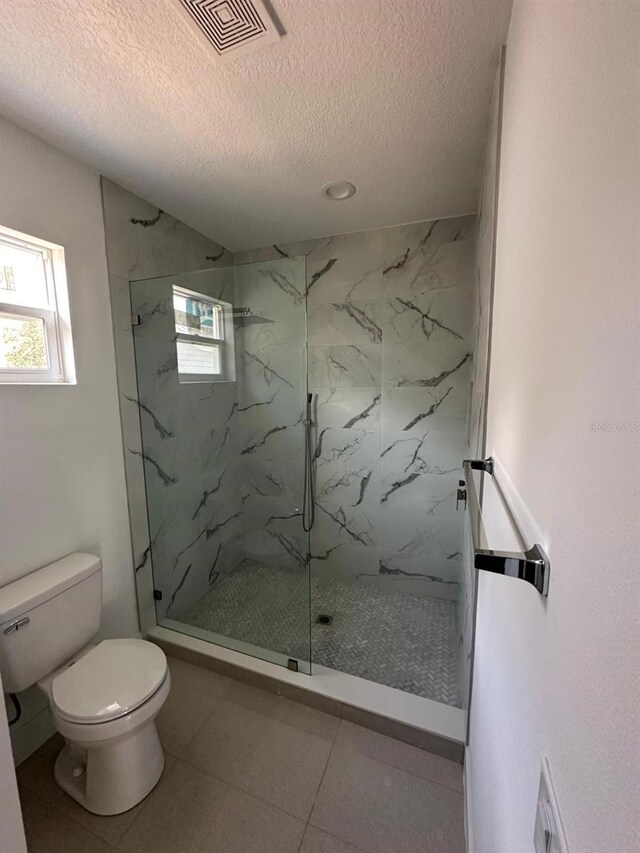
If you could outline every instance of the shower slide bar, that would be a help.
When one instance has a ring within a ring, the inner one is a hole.
[[[462,499],[469,511],[474,557],[475,568],[524,580],[534,586],[541,595],[548,596],[550,570],[550,561],[542,547],[537,543],[524,552],[494,550],[482,546],[488,542],[480,508],[480,503],[473,474],[473,470],[479,470],[489,476],[494,476],[494,461],[493,456],[483,460],[463,460],[465,480],[461,480],[458,492],[458,502]],[[512,515],[509,511],[510,519],[515,526]],[[523,539],[516,525],[519,538]]]

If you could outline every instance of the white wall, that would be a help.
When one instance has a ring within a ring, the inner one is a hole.
[[[0,704],[0,851],[14,853],[27,853],[16,779],[13,764],[13,759],[8,731],[7,720],[4,706]],[[0,690],[2,687],[2,682],[0,677]]]
[[[638,644],[639,465],[640,461],[639,314],[638,181],[638,43],[640,6],[633,0],[583,0],[579,3],[550,0],[516,0],[507,47],[492,363],[489,402],[488,449],[500,461],[536,524],[525,525],[548,549],[552,565],[550,594],[546,602],[524,583],[486,574],[480,578],[473,702],[467,776],[473,853],[530,853],[541,757],[549,758],[571,853],[633,853],[640,848],[640,786]],[[595,422],[636,424],[636,430],[594,431]]]
[[[84,167],[11,124],[0,119],[0,224],[60,244],[65,248],[78,385],[70,386],[0,386],[0,586],[74,550],[86,550],[102,556],[104,597],[102,633],[109,636],[132,636],[138,631],[117,393],[99,178]],[[33,718],[30,736],[24,727],[16,747],[21,757],[49,731],[45,720],[36,718],[43,704],[27,697],[25,719]]]

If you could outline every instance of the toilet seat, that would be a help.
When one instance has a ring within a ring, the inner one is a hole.
[[[83,724],[95,724],[104,723],[127,715],[147,701],[159,689],[167,675],[166,657],[160,648],[144,640],[123,639],[104,641],[80,658],[73,664],[55,677],[51,686],[51,697],[56,715],[69,722]]]

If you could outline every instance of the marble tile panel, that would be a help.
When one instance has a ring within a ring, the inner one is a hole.
[[[324,387],[341,388],[352,387],[363,388],[368,387],[379,388],[381,379],[381,363],[382,347],[378,344],[309,347],[308,353],[309,363],[309,385],[313,387]]]
[[[243,530],[242,545],[244,555],[250,559],[267,564],[279,565],[287,568],[307,570],[308,534],[304,532],[302,525],[302,508],[300,503],[294,505],[289,501],[281,499],[255,495],[246,500]]]
[[[378,301],[347,301],[318,303],[310,307],[308,321],[308,340],[310,346],[336,346],[348,344],[376,344],[382,342],[382,302]]]
[[[475,214],[420,222],[380,229],[376,233],[378,243],[382,254],[385,260],[385,269],[392,268],[389,272],[385,272],[385,277],[392,271],[401,270],[403,261],[406,255],[429,249],[438,245],[463,241],[469,241],[473,239],[476,218]]]
[[[303,257],[309,255],[313,251],[329,241],[332,238],[313,238],[308,240],[283,243],[237,252],[233,256],[235,265],[242,265],[271,260],[276,260],[288,257],[292,258]]]
[[[467,288],[454,288],[424,297],[387,299],[384,304],[383,345],[383,385],[437,387],[471,361],[468,330],[470,294]]]
[[[357,507],[345,507],[327,497],[323,500],[316,500],[316,518],[314,528],[312,532],[312,553],[325,554],[332,547],[339,544],[353,544],[361,546],[376,546],[378,534],[377,528],[379,513],[379,506]]]
[[[373,387],[363,388],[318,388],[310,387],[309,390],[315,395],[314,404],[314,417],[317,433],[326,428],[363,429],[370,431],[379,429],[381,410],[381,391]]]
[[[241,366],[238,372],[238,406],[245,408],[269,400],[278,390],[278,405],[288,398],[299,399],[301,395],[300,391],[306,385],[304,350],[302,345],[276,347],[256,352],[246,348],[240,351]]]
[[[382,276],[383,264],[377,232],[365,232],[331,237],[321,243],[307,255],[307,289],[308,303],[310,307],[318,303],[335,301],[346,302],[380,299],[382,292]]]
[[[277,260],[260,262],[246,266],[234,267],[234,278],[236,297],[239,307],[249,307],[256,317],[278,320],[279,312],[298,308],[304,311],[305,295],[305,262],[303,258],[278,258]],[[252,327],[248,324],[245,328]]]
[[[409,343],[398,343],[385,345],[383,349],[383,387],[400,387],[427,388],[437,390],[454,382],[462,372],[462,381],[467,388],[472,356],[463,342],[448,340],[435,347],[418,347]]]
[[[353,541],[349,542],[345,541],[337,543],[332,539],[326,536],[313,534],[312,539],[311,561],[310,565],[312,577],[321,580],[333,579],[354,581],[363,576],[374,575],[379,572],[379,548],[375,545],[368,545]]]
[[[451,602],[458,602],[463,575],[460,563],[456,560],[449,560],[429,553],[418,548],[417,554],[406,554],[396,551],[388,554],[381,546],[377,573],[362,573],[357,576],[358,584],[363,585],[371,585],[377,588],[389,591],[393,590],[414,596],[432,599],[444,599]]]
[[[395,262],[390,263],[385,269],[383,280],[383,298],[409,298],[440,290],[467,284],[470,280],[472,265],[472,243],[468,239],[453,242],[422,246],[405,254]]]
[[[421,434],[402,431],[386,430],[381,445],[380,461],[382,482],[383,486],[382,491],[386,501],[391,499],[396,492],[410,485],[420,475],[427,474],[446,478],[450,480],[462,474],[462,462],[465,449],[464,435],[461,430],[453,431],[427,429]]]
[[[458,474],[443,476],[422,474],[414,480],[392,491],[388,483],[384,485],[379,514],[380,542],[389,547],[406,547],[410,541],[424,544],[425,550],[447,556],[454,552],[447,549],[456,544],[455,552],[459,552],[460,523],[461,511],[456,512],[456,490],[458,482]],[[433,544],[439,541],[438,548]]]
[[[102,176],[101,180],[105,218],[105,230],[108,258],[110,271],[128,279],[147,278],[203,269],[214,265],[231,266],[232,256],[220,246],[144,200]]]
[[[382,443],[385,448],[399,431],[409,436],[414,435],[422,436],[427,430],[452,430],[464,434],[468,404],[468,388],[465,372],[461,369],[454,377],[435,388],[409,387],[390,387],[382,390]]]
[[[346,512],[354,508],[362,508],[371,512],[376,512],[380,498],[379,461],[380,437],[378,432],[339,428],[326,428],[318,432],[314,457],[315,467],[315,489],[316,499],[326,507],[344,507]]]

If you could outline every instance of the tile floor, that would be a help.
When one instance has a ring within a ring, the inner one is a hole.
[[[263,853],[464,853],[462,773],[461,765],[293,701],[175,659],[169,659],[174,686],[157,723],[167,754],[165,771],[157,787],[145,801],[127,813],[112,817],[99,817],[86,812],[58,788],[53,779],[53,762],[62,742],[56,735],[17,769],[29,853]]]
[[[309,579],[306,572],[282,569],[245,559],[234,571],[220,575],[207,594],[184,613],[171,616],[185,623],[298,659],[309,660],[310,648],[314,663],[451,705],[459,706],[458,664],[459,640],[456,618],[456,602],[431,596],[420,596],[352,581],[321,578],[314,575],[311,579],[311,625],[309,618]],[[314,620],[323,612],[332,616],[331,625],[319,625]]]

